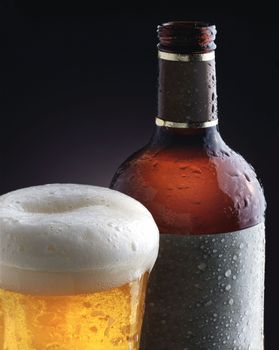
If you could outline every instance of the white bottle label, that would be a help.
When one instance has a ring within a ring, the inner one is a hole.
[[[210,349],[231,350],[263,350],[263,319],[264,285],[265,241],[264,224],[260,224],[243,230],[222,234],[186,236],[164,234],[160,236],[160,254],[150,278],[145,320],[143,341],[144,349],[169,350],[193,350]]]

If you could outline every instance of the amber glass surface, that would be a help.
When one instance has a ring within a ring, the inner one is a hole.
[[[180,129],[161,127],[157,127],[149,144],[126,160],[120,167],[112,180],[111,187],[135,198],[144,204],[152,213],[161,233],[178,234],[186,235],[220,233],[228,232],[250,227],[264,220],[265,202],[262,189],[251,166],[237,153],[231,150],[223,141],[216,127],[200,129]]]

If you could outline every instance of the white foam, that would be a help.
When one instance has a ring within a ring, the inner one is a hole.
[[[54,294],[83,293],[122,285],[138,278],[146,271],[151,270],[158,254],[158,248],[159,238],[158,229],[149,211],[137,201],[119,192],[105,188],[87,185],[65,184],[51,184],[26,188],[11,192],[0,197],[0,287],[13,290],[33,293]]]

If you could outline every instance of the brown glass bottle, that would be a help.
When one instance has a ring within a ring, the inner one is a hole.
[[[170,22],[158,27],[159,37],[159,71],[158,114],[155,131],[149,143],[122,164],[113,178],[111,187],[135,198],[141,202],[151,211],[160,230],[161,238],[160,256],[151,277],[146,308],[142,348],[147,350],[244,349],[263,350],[263,296],[264,274],[264,220],[265,202],[262,189],[251,166],[237,153],[230,149],[221,138],[218,129],[214,51],[215,27],[201,22]]]

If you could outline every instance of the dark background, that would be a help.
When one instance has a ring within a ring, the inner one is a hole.
[[[0,68],[1,112],[0,193],[27,186],[55,182],[75,182],[108,186],[113,173],[121,162],[134,151],[146,143],[151,135],[157,108],[156,94],[157,76],[156,25],[162,22],[175,19],[191,19],[209,21],[217,24],[217,70],[220,129],[226,142],[253,164],[264,186],[268,206],[267,221],[266,329],[267,349],[277,340],[275,316],[278,312],[277,253],[278,249],[277,226],[278,199],[277,174],[279,125],[278,121],[279,77],[279,28],[275,19],[275,10],[262,8],[257,11],[246,13],[231,9],[227,11],[191,10],[186,6],[172,6],[172,2],[161,4],[155,9],[138,7],[130,10],[110,7],[91,10],[81,7],[59,7],[49,4],[5,1],[0,3]]]

